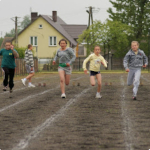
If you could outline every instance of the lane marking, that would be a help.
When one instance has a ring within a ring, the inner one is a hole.
[[[126,89],[127,89],[125,85],[125,83],[122,76],[121,76],[120,80],[121,84],[123,87],[123,89],[121,95],[121,110],[122,114],[121,115],[123,119],[123,124],[124,128],[123,130],[125,141],[126,150],[133,150],[133,144],[132,146],[133,140],[133,136],[132,125],[128,112],[126,104],[126,99],[125,99],[126,97],[125,92],[126,94]]]
[[[92,88],[88,88],[82,91],[82,92],[78,94],[73,98],[72,98],[59,110],[49,118],[43,123],[35,128],[32,132],[23,139],[21,140],[20,141],[18,145],[11,150],[18,150],[25,149],[28,145],[30,141],[38,136],[38,134],[40,134],[43,130],[51,125],[52,125],[53,122],[60,117],[63,116],[66,111],[69,107],[71,105],[80,97],[86,93],[87,91],[91,89]]]
[[[142,79],[149,83],[150,83],[150,80],[149,80],[142,75],[141,74]]]
[[[24,102],[25,101],[36,97],[44,94],[56,89],[60,88],[60,85],[52,89],[47,90],[37,94],[28,96],[29,97],[24,98],[19,101],[17,101],[17,102],[12,104],[8,106],[6,106],[0,109],[0,113],[4,111],[17,105]],[[79,78],[75,78],[77,79],[81,78],[81,77],[77,77]],[[72,81],[71,79],[70,81]],[[84,77],[82,77],[82,78],[83,78]]]
[[[29,87],[27,86],[23,88],[21,88],[14,90],[14,92],[26,89]],[[7,94],[9,93],[9,91],[5,91],[5,92],[0,93],[0,95]],[[45,82],[47,80],[44,80],[40,82]],[[58,76],[54,77],[49,77],[52,78],[56,78]],[[21,83],[21,79],[20,81],[16,81],[19,82]],[[41,78],[40,76],[39,78]]]

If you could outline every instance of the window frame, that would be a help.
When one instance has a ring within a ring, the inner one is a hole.
[[[32,44],[32,46],[38,46],[38,37],[37,36],[30,36],[30,44]],[[37,38],[37,45],[35,45],[35,37]],[[33,45],[31,42],[31,38],[33,37]]]
[[[50,47],[54,47],[57,46],[57,36],[53,36],[49,36],[49,40],[47,41],[49,41],[49,45]],[[50,45],[50,38],[52,37],[52,45]],[[54,38],[56,38],[56,45],[54,45]]]
[[[39,24],[39,29],[43,29],[43,26],[42,24]],[[42,27],[40,27],[41,25]]]

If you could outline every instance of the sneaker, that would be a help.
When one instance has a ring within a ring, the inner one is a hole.
[[[25,80],[23,79],[21,79],[22,82],[25,87],[26,85],[25,84]]]
[[[136,97],[133,97],[133,100],[137,100]]]
[[[11,89],[10,89],[9,98],[13,98],[12,97],[13,90]]]
[[[7,87],[5,87],[4,86],[3,91],[6,91],[7,89]]]
[[[29,84],[28,87],[33,87],[34,89],[35,85],[31,84]]]
[[[96,97],[97,98],[102,98],[102,97],[99,92],[98,94],[97,92]]]
[[[62,93],[61,98],[66,98],[66,96],[67,95],[63,94]]]

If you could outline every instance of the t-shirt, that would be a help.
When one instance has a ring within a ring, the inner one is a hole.
[[[4,67],[11,69],[14,69],[16,67],[15,60],[13,53],[11,49],[9,50],[4,49],[0,50],[0,55],[2,55],[3,56],[2,61],[1,67],[3,68]],[[16,49],[15,51],[17,52]]]
[[[98,56],[96,55],[94,54],[96,53],[89,55],[90,56],[86,58],[83,63],[83,69],[86,70],[87,70],[86,65],[89,60],[90,62],[90,69],[88,70],[92,71],[95,71],[96,72],[100,71],[101,62],[106,68],[107,66],[107,64],[103,56],[99,55]]]

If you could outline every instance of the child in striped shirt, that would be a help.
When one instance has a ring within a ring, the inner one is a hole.
[[[27,85],[24,83],[28,80],[29,81],[28,86],[29,87],[34,87],[36,86],[32,84],[31,81],[31,80],[35,73],[34,70],[34,63],[32,49],[33,51],[33,46],[30,44],[29,43],[28,48],[25,52],[25,59],[26,65],[25,66],[28,74],[29,74],[26,78],[22,79],[21,80],[24,86]]]

